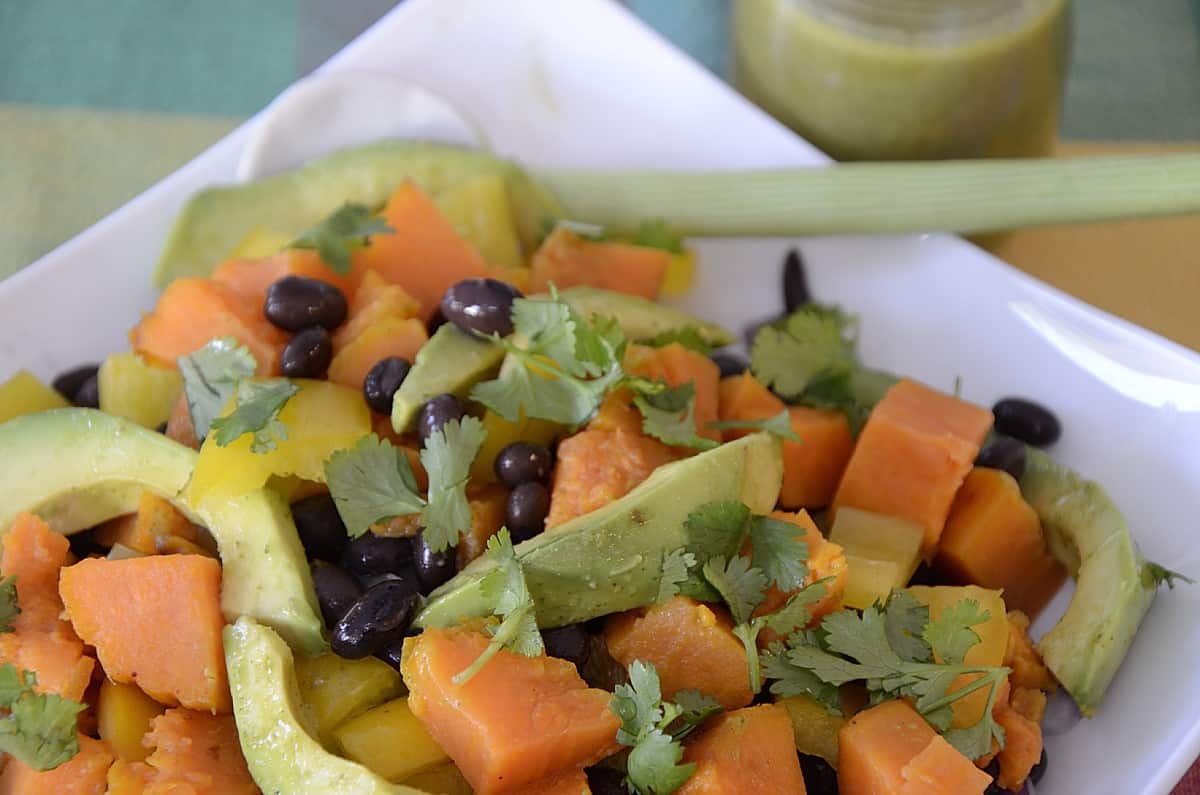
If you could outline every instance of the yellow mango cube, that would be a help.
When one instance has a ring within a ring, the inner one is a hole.
[[[333,729],[345,721],[393,698],[404,691],[399,673],[382,661],[371,657],[358,660],[344,659],[330,652],[311,658],[296,658],[296,671],[303,713],[320,740],[327,745],[331,744]]]
[[[183,389],[182,378],[177,370],[150,364],[133,352],[123,352],[110,355],[102,364],[98,373],[100,409],[108,413],[127,418],[147,428],[155,429],[166,422]]]
[[[802,753],[821,757],[836,768],[838,757],[838,732],[848,718],[830,712],[813,698],[805,695],[799,695],[780,699],[776,703],[786,709],[792,722],[797,750]]]
[[[432,795],[473,795],[474,791],[454,763],[448,762],[407,778],[402,782],[404,785]]]
[[[96,706],[97,727],[100,738],[108,743],[119,757],[129,762],[143,761],[151,750],[142,745],[142,739],[149,730],[153,719],[164,712],[166,707],[153,699],[135,685],[115,683],[107,679],[101,683]]]
[[[337,745],[345,756],[364,765],[381,776],[393,782],[403,781],[417,774],[445,764],[449,758],[410,709],[406,698],[398,698],[368,711],[343,723],[334,730],[334,737]]]
[[[20,416],[57,408],[70,407],[70,402],[57,392],[44,384],[27,370],[20,370],[0,386],[0,423]]]
[[[844,598],[846,606],[863,609],[878,601],[885,602],[892,589],[905,586],[918,566],[924,533],[921,527],[912,522],[843,506],[837,512],[830,534],[830,540],[843,548],[846,556],[848,577]]]

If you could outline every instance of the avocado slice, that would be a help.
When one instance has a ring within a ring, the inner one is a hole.
[[[441,144],[393,140],[345,150],[312,162],[295,171],[242,185],[211,188],[192,196],[176,220],[156,268],[154,283],[161,288],[179,276],[205,276],[254,229],[268,229],[292,238],[351,200],[374,207],[382,204],[403,181],[412,180],[430,193],[437,193],[480,176],[498,174],[506,180],[521,241],[531,250],[544,218],[561,216],[561,208],[552,196],[512,163],[481,152]]]
[[[493,378],[498,372],[506,352],[499,346],[465,333],[452,323],[442,324],[416,354],[412,368],[393,397],[391,420],[393,427],[398,433],[403,433],[411,427],[425,402],[438,394],[451,393],[464,400],[476,383]]]
[[[1076,702],[1083,716],[1093,716],[1128,651],[1140,623],[1155,597],[1156,585],[1146,574],[1147,562],[1138,549],[1123,515],[1102,487],[1054,461],[1043,452],[1030,448],[1020,486],[1023,495],[1039,516],[1051,552],[1067,567],[1077,585],[1065,615],[1036,645],[1045,663]]]
[[[779,441],[761,432],[658,468],[646,481],[620,499],[515,546],[536,605],[538,625],[544,628],[561,626],[652,603],[658,594],[664,556],[684,546],[694,551],[700,563],[717,554],[731,554],[738,540],[707,533],[693,538],[683,523],[694,509],[713,500],[740,500],[758,515],[770,512],[775,505],[782,478],[782,461]],[[453,579],[433,592],[415,622],[420,627],[453,625],[464,618],[488,614],[491,607],[481,593],[480,580],[494,564],[485,555],[466,567]]]
[[[421,795],[420,790],[390,783],[361,765],[327,752],[306,728],[301,717],[301,703],[292,651],[279,635],[245,615],[224,629],[225,656],[240,744],[252,777],[264,793],[288,793],[311,792],[345,795]]]
[[[140,495],[147,490],[169,500],[193,520],[207,527],[218,543],[223,566],[222,609],[228,621],[249,614],[277,628],[297,649],[313,655],[326,647],[309,569],[287,503],[271,490],[258,490],[237,499],[191,504],[182,497],[197,456],[194,451],[126,419],[88,409],[69,408],[24,416],[0,425],[0,448],[6,452],[0,463],[0,492],[4,497],[0,513],[0,534],[10,527],[16,514],[28,511],[43,517],[56,531],[68,535],[136,509]]]
[[[645,298],[588,286],[575,286],[560,291],[559,296],[583,317],[606,316],[615,318],[628,339],[636,342],[649,341],[661,333],[693,328],[707,344],[715,348],[726,346],[736,342],[736,336],[724,327],[675,308],[667,306]]]

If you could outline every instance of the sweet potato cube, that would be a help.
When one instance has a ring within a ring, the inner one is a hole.
[[[805,795],[806,788],[796,752],[791,721],[786,710],[778,705],[767,704],[737,710],[717,717],[707,724],[700,735],[686,745],[683,762],[696,764],[696,770],[677,792],[681,795],[739,795],[744,792],[759,795]]]
[[[656,298],[666,275],[672,255],[665,250],[610,241],[594,241],[585,239],[564,227],[558,227],[546,239],[535,253],[531,263],[530,288],[533,293],[546,292],[552,282],[559,290],[578,285],[587,285],[652,299]]]

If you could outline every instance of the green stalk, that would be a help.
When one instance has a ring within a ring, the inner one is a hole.
[[[926,232],[937,231],[971,233],[1056,224],[1200,213],[1200,153],[1095,158],[877,163],[849,163],[818,167],[774,170],[698,172],[612,171],[563,171],[538,173],[537,178],[563,202],[572,216],[619,231],[630,231],[645,219],[661,219],[683,234],[702,236],[793,236],[797,235]]]

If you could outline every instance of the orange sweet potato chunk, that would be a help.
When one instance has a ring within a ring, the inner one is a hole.
[[[764,420],[778,415],[787,408],[786,404],[769,390],[748,371],[740,374],[726,377],[720,380],[718,388],[718,418],[722,421],[749,421]],[[722,430],[722,438],[726,441],[737,439],[754,431],[747,429],[731,429]]]
[[[817,602],[808,607],[815,622],[824,616],[841,608],[844,593],[849,574],[845,555],[841,546],[825,539],[807,512],[801,510],[794,513],[779,511],[772,512],[771,517],[798,526],[796,538],[807,544],[809,556],[807,562],[809,572],[804,582],[805,587],[818,580],[829,579],[825,584],[825,595]],[[774,612],[784,605],[792,592],[783,592],[773,583],[768,588],[763,601],[754,613],[755,617]],[[768,627],[759,634],[759,645],[764,646],[780,637]],[[742,555],[750,555],[752,550],[748,540]]]
[[[199,539],[198,528],[168,501],[150,492],[144,492],[140,498],[136,513],[112,519],[96,530],[94,535],[96,542],[109,548],[117,543],[147,555],[158,554],[162,552],[160,539],[175,537],[194,543]]]
[[[680,690],[695,689],[716,698],[726,709],[747,706],[752,700],[745,648],[732,632],[732,620],[721,606],[702,604],[688,597],[676,596],[666,602],[612,616],[606,622],[604,635],[610,654],[626,668],[636,659],[653,664],[658,672],[664,698],[670,699]]]
[[[1009,703],[1009,699],[1005,698],[996,702],[993,712],[996,721],[1005,731],[1005,746],[996,756],[999,763],[999,774],[996,781],[1003,787],[1013,791],[1019,791],[1032,769],[1039,762],[1043,748],[1043,738],[1040,724],[1019,712]]]
[[[480,487],[468,489],[468,503],[471,511],[472,521],[470,530],[462,535],[457,546],[457,563],[460,570],[484,553],[488,540],[498,532],[505,522],[508,490],[498,484],[487,484]]]
[[[795,406],[788,409],[792,431],[800,438],[799,442],[785,440],[783,446],[784,473],[780,496],[780,504],[787,508],[821,508],[830,504],[854,449],[854,442],[846,416],[840,411]]]
[[[589,786],[586,774],[582,768],[576,768],[530,785],[519,790],[517,795],[591,795],[591,790]]]
[[[906,379],[892,386],[870,415],[844,473],[833,502],[833,509],[848,506],[912,521],[924,529],[923,556],[931,561],[955,495],[970,469],[993,419],[992,412]]]
[[[177,359],[198,349],[215,337],[232,336],[247,347],[258,361],[258,375],[276,375],[279,371],[279,358],[288,338],[285,332],[273,326],[266,318],[261,304],[247,298],[222,282],[196,278],[180,278],[171,283],[161,295],[153,311],[145,315],[129,336],[135,352],[157,362],[174,367]]]
[[[365,270],[374,270],[388,282],[399,285],[420,304],[420,319],[427,322],[436,310],[446,289],[463,279],[488,276],[488,265],[471,244],[458,235],[453,225],[443,215],[429,196],[413,183],[405,182],[392,195],[381,214],[395,233],[372,236],[369,246],[355,251],[353,257],[356,283],[363,281]]]
[[[0,793],[7,795],[103,795],[107,790],[106,776],[114,760],[114,755],[107,743],[85,736],[79,735],[80,751],[73,758],[52,770],[38,771],[13,758],[9,758],[0,776]]]
[[[196,795],[256,795],[259,791],[250,774],[241,749],[234,719],[231,715],[215,715],[176,707],[155,718],[142,743],[153,750],[144,763],[152,770],[145,792],[150,795],[184,792]],[[139,775],[145,776],[144,771],[134,771]]]
[[[196,435],[187,402],[186,393],[181,393],[172,409],[167,422],[166,436],[171,439],[185,446],[199,451],[200,442]]]
[[[267,257],[229,260],[218,266],[211,275],[212,280],[225,284],[261,310],[265,304],[268,288],[279,279],[292,275],[323,281],[340,288],[348,299],[352,296],[351,281],[348,277],[339,274],[323,262],[317,252],[312,250],[289,249]]]
[[[1067,576],[1066,570],[1052,555],[1046,545],[1038,516],[1023,498],[1017,483],[1008,472],[976,466],[968,474],[953,503],[939,544],[935,567],[953,582],[1003,589],[1006,605],[1035,617],[1059,589]]]
[[[796,752],[792,723],[785,709],[772,703],[729,712],[711,720],[698,737],[687,744],[682,761],[696,764],[696,770],[678,791],[676,795],[740,795],[745,792],[760,795],[805,795],[806,788]]]
[[[671,256],[667,251],[619,242],[586,240],[565,227],[558,227],[546,239],[535,253],[531,261],[530,290],[535,293],[546,292],[552,282],[558,289],[581,285],[587,285],[653,299],[657,297],[668,268]]]
[[[221,635],[224,624],[220,607],[221,564],[209,557],[184,554],[111,560],[93,557],[63,569],[58,589],[77,634],[96,649],[103,669],[112,681],[134,684],[163,704],[213,712],[230,712],[231,706]]]
[[[719,442],[721,438],[721,432],[707,426],[718,419],[720,369],[709,357],[675,342],[665,346],[657,348],[634,344],[627,347],[624,364],[629,373],[654,380],[662,380],[674,388],[691,382],[695,389],[694,418],[698,435]]]
[[[1011,669],[1010,680],[1015,687],[1054,691],[1057,687],[1057,681],[1042,660],[1028,634],[1030,623],[1029,617],[1019,611],[1009,611],[1007,615],[1009,635],[1003,664]]]
[[[393,356],[400,357],[412,362],[418,350],[424,345],[428,338],[425,323],[415,318],[404,318],[389,316],[369,327],[335,353],[328,370],[328,380],[360,390],[367,373],[382,359]]]
[[[12,663],[17,669],[35,672],[38,692],[59,694],[66,698],[81,702],[91,681],[95,660],[84,653],[84,645],[70,624],[60,618],[63,608],[58,591],[59,574],[70,553],[67,539],[54,531],[39,518],[28,513],[18,515],[3,541],[3,550],[0,559],[0,577],[15,576],[19,613],[12,622],[13,632],[0,634],[0,663]]]
[[[992,779],[946,743],[923,718],[905,701],[888,701],[858,713],[845,723],[839,731],[838,785],[842,795],[919,795],[923,793],[944,793],[948,795],[982,795]],[[927,782],[931,771],[936,771],[936,780]],[[939,788],[921,789],[928,784]],[[946,755],[946,748],[953,752],[953,756]]]
[[[625,495],[649,476],[658,467],[677,458],[675,451],[660,441],[638,433],[624,431],[586,430],[562,440],[557,449],[557,462],[553,477],[550,512],[545,523],[548,529],[603,506]]]
[[[349,307],[349,312],[346,322],[333,333],[334,351],[340,350],[364,333],[371,326],[388,318],[405,319],[416,317],[419,311],[419,303],[399,286],[387,282],[374,271],[367,271]]]
[[[609,707],[610,693],[588,687],[569,661],[544,656],[527,657],[502,649],[474,677],[459,685],[452,680],[481,654],[490,641],[485,635],[460,627],[447,630],[429,629],[406,642],[401,671],[410,692],[408,705],[479,795],[520,792],[522,788],[555,775],[592,764],[619,750],[615,738],[620,721]]]

